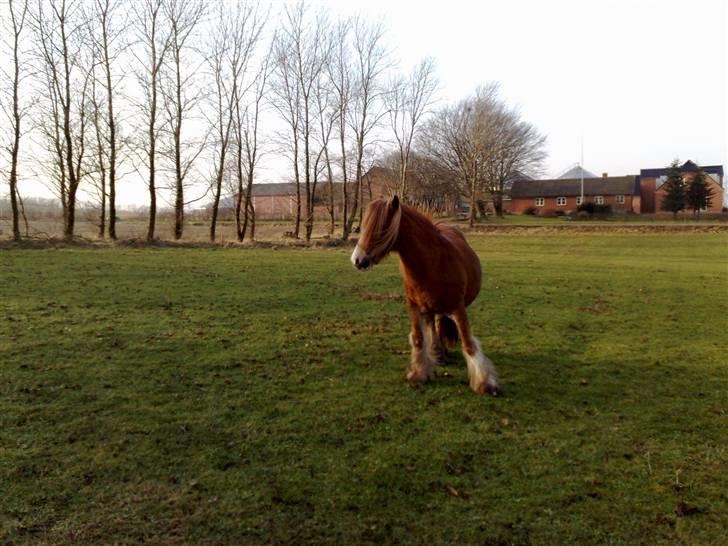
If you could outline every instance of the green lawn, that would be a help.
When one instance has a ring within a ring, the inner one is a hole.
[[[498,368],[506,390],[503,398],[479,398],[469,391],[463,357],[453,353],[429,386],[412,388],[403,379],[408,353],[408,328],[397,261],[392,257],[369,274],[357,273],[348,262],[349,250],[129,249],[125,248],[0,251],[0,543],[200,543],[617,544],[725,544],[728,512],[728,237],[725,233],[638,234],[470,235],[484,265],[484,290],[471,309],[474,331]]]

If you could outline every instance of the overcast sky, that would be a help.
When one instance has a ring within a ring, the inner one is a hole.
[[[583,139],[585,167],[595,173],[637,174],[641,168],[663,167],[676,157],[704,164],[727,164],[728,93],[726,88],[728,11],[724,0],[537,1],[533,0],[484,1],[312,0],[334,15],[360,15],[384,22],[393,58],[405,72],[426,55],[434,57],[441,86],[440,105],[470,95],[480,83],[500,81],[502,97],[548,137],[545,174],[553,177],[578,161]],[[118,190],[120,205],[147,203],[147,192],[142,180],[124,179]],[[289,166],[269,153],[260,172],[262,181],[287,181]],[[20,190],[36,195],[39,189],[26,180]],[[272,25],[284,3],[271,3]]]
[[[728,14],[725,0],[535,1],[467,1],[409,2],[388,0],[319,3],[332,5],[345,4],[343,10],[381,17],[391,32],[389,38],[404,66],[412,65],[425,54],[436,58],[444,99],[455,100],[472,92],[478,84],[492,80],[501,82],[503,98],[519,107],[524,117],[548,136],[547,173],[554,175],[580,160],[581,141],[583,137],[585,167],[598,174],[605,172],[617,175],[638,173],[640,168],[663,167],[675,157],[694,160],[702,164],[725,164],[727,159],[728,91],[726,87]]]

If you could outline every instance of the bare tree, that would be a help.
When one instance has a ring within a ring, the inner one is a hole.
[[[149,194],[149,218],[147,232],[147,240],[153,240],[155,235],[157,204],[157,140],[159,133],[158,121],[160,77],[162,67],[170,42],[169,32],[164,28],[163,6],[164,0],[140,0],[132,4],[138,41],[141,46],[142,51],[139,55],[135,54],[138,67],[142,69],[139,75],[139,82],[146,96],[141,108],[145,116],[146,140],[144,144],[143,160],[148,171],[147,183]]]
[[[8,148],[10,156],[9,190],[11,203],[13,239],[18,242],[21,238],[19,219],[20,215],[19,208],[18,169],[20,146],[22,131],[22,120],[29,111],[30,103],[26,101],[23,103],[20,98],[21,84],[24,78],[23,69],[24,64],[21,60],[21,41],[24,31],[28,14],[28,0],[22,0],[19,4],[13,0],[9,0],[8,8],[10,17],[11,28],[9,45],[12,50],[12,74],[7,74],[3,69],[3,77],[10,82],[10,104],[8,108],[3,100],[3,110],[7,117],[12,134],[12,140]]]
[[[205,13],[205,4],[200,0],[165,0],[165,13],[171,27],[169,46],[167,84],[165,88],[165,106],[167,114],[166,127],[171,139],[171,144],[167,154],[173,164],[174,182],[173,186],[175,219],[173,233],[176,240],[182,237],[184,223],[185,187],[187,177],[195,161],[204,149],[204,143],[193,143],[191,151],[186,147],[182,136],[183,124],[192,109],[199,103],[200,94],[195,82],[195,69],[188,70],[188,53],[193,50],[192,41],[195,30]]]
[[[50,13],[45,13],[43,3],[39,2],[37,12],[33,14],[36,40],[40,58],[39,74],[48,93],[47,100],[50,104],[44,104],[49,115],[42,123],[46,127],[45,134],[56,159],[54,179],[63,206],[64,238],[71,241],[74,235],[77,190],[82,179],[87,172],[86,153],[90,86],[93,70],[93,65],[88,49],[87,25],[82,12],[80,0],[63,0],[50,5]]]
[[[109,237],[113,240],[117,240],[116,227],[116,185],[118,177],[118,151],[119,141],[117,133],[117,120],[114,106],[115,100],[115,87],[113,65],[120,54],[123,45],[120,39],[122,28],[118,21],[116,13],[120,0],[94,0],[92,15],[93,27],[94,47],[99,58],[102,72],[102,84],[105,90],[106,115],[102,123],[98,124],[97,131],[103,128],[103,140],[108,149],[107,155],[108,173],[108,203],[109,207],[108,228]],[[103,230],[99,235],[104,236]]]
[[[338,21],[333,30],[329,58],[326,69],[329,83],[333,89],[332,110],[332,121],[338,138],[341,185],[343,239],[348,238],[346,227],[350,213],[349,182],[349,168],[347,162],[347,144],[348,140],[347,135],[349,112],[352,94],[352,82],[349,39],[352,23],[351,18]],[[329,206],[333,208],[334,188],[330,186],[330,194]]]
[[[353,228],[353,224],[358,215],[360,224],[363,211],[363,187],[362,183],[363,167],[366,149],[370,144],[372,133],[386,114],[382,101],[384,90],[381,80],[385,71],[388,67],[386,50],[383,43],[384,29],[381,24],[371,23],[360,18],[356,18],[353,23],[353,35],[352,96],[347,110],[349,127],[353,133],[354,140],[355,184],[351,214],[344,225],[343,238],[347,239]]]
[[[217,139],[216,146],[217,150],[210,236],[211,241],[215,240],[216,225],[228,150],[233,133],[237,110],[240,106],[240,101],[250,85],[247,76],[248,70],[263,28],[264,21],[260,20],[256,5],[237,2],[232,12],[221,4],[218,16],[217,26],[209,47],[210,53],[208,60],[215,83],[213,96],[216,115],[214,123]]]
[[[318,144],[320,151],[316,164],[322,160],[327,182],[326,194],[327,200],[326,207],[329,214],[329,224],[328,235],[333,238],[335,227],[335,195],[332,159],[329,149],[329,145],[338,117],[338,105],[337,94],[332,88],[327,74],[322,72],[317,80],[316,101],[316,114],[318,121]],[[318,168],[313,170],[318,174]],[[333,46],[329,51],[333,51]]]
[[[242,97],[241,86],[237,86],[237,94],[235,98],[235,126],[237,145],[236,172],[237,177],[236,226],[238,241],[243,242],[250,226],[250,239],[255,241],[255,210],[253,202],[253,182],[260,155],[259,125],[265,93],[268,88],[267,83],[271,67],[270,61],[275,37],[261,59],[258,71],[249,89],[252,96],[250,103],[241,108]]]
[[[407,201],[408,193],[407,176],[412,145],[417,130],[419,125],[433,103],[433,98],[438,85],[435,75],[435,67],[433,58],[424,58],[405,79],[401,77],[394,80],[386,97],[391,127],[394,133],[399,153],[398,173],[399,177],[399,184],[398,193],[400,198]]]
[[[95,169],[97,176],[97,188],[99,193],[100,207],[98,230],[99,239],[105,237],[106,219],[107,175],[107,152],[105,138],[105,133],[102,127],[102,117],[103,99],[99,98],[97,87],[97,78],[95,74],[91,81],[92,87],[90,98],[92,110],[91,113],[93,119],[94,131],[96,139],[96,164]]]
[[[461,187],[457,173],[446,167],[443,163],[428,155],[420,153],[413,149],[408,160],[408,201],[419,209],[427,211],[432,214],[443,215],[453,215],[461,192]],[[378,160],[378,164],[384,167],[391,173],[391,177],[384,178],[384,186],[386,191],[392,194],[397,193],[400,188],[400,157],[399,150],[395,150]]]
[[[314,207],[317,178],[315,171],[315,164],[319,151],[314,149],[316,122],[315,114],[317,83],[327,61],[327,45],[328,22],[321,12],[310,18],[305,2],[300,2],[284,10],[284,22],[277,36],[275,47],[275,63],[273,89],[276,99],[274,105],[290,130],[289,146],[294,168],[294,178],[297,189],[297,212],[294,236],[299,237],[301,210],[301,181],[304,185],[306,202],[305,237],[310,240],[314,223]]]
[[[503,198],[508,186],[516,177],[524,175],[533,176],[538,174],[547,155],[545,150],[546,138],[531,124],[522,120],[518,112],[507,108],[503,103],[495,105],[492,109],[492,120],[489,124],[490,133],[489,137],[490,145],[484,165],[484,176],[485,190],[492,200],[494,209],[499,217],[503,215]]]
[[[443,107],[430,119],[422,132],[419,145],[425,154],[442,163],[445,168],[452,172],[457,173],[461,191],[468,196],[470,205],[470,225],[474,223],[478,200],[483,184],[485,158],[488,150],[488,123],[490,119],[490,111],[497,93],[497,85],[490,85],[478,89],[475,95],[462,100],[453,105]]]
[[[423,153],[432,159],[439,162],[449,171],[457,174],[462,192],[468,195],[470,203],[470,225],[474,223],[479,202],[486,198],[492,199],[495,210],[502,215],[502,199],[508,184],[516,175],[537,174],[545,157],[545,138],[530,124],[522,120],[516,111],[508,108],[499,96],[497,84],[493,83],[478,88],[475,94],[453,105],[440,109],[427,124],[419,139],[419,146]]]

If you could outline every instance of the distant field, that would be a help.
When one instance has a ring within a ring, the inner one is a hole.
[[[355,271],[348,262],[349,249],[64,249],[0,251],[0,542],[18,544],[114,543],[469,544],[724,544],[728,520],[728,233],[527,235],[496,233],[469,235],[484,264],[485,286],[471,313],[476,334],[500,371],[506,391],[502,398],[480,398],[469,392],[463,357],[453,353],[429,386],[412,388],[403,379],[408,353],[406,316],[396,258],[388,260],[368,275]]]
[[[285,233],[293,230],[293,221],[267,220],[258,222],[256,226],[256,239],[263,241],[277,241],[284,240]],[[117,224],[117,234],[120,239],[145,239],[147,232],[147,220],[142,218],[126,218],[122,215]],[[29,222],[29,234],[34,237],[62,237],[63,225],[60,219],[42,219]],[[182,241],[188,242],[209,241],[210,224],[209,220],[189,220],[185,225]],[[223,243],[237,241],[235,221],[222,220],[217,224],[217,241]],[[76,236],[86,239],[96,240],[98,233],[96,222],[81,220],[76,223]],[[173,222],[168,219],[159,219],[156,225],[155,237],[161,240],[173,240]],[[314,237],[323,237],[327,232],[328,223],[320,221],[315,224]],[[11,225],[7,222],[0,222],[0,239],[11,237]],[[304,227],[301,223],[301,237],[304,233]]]
[[[643,225],[690,226],[722,225],[728,227],[728,214],[720,215],[709,215],[697,220],[690,214],[681,214],[676,221],[666,215],[615,215],[606,219],[581,221],[576,221],[563,217],[550,217],[515,214],[502,217],[490,216],[486,219],[478,222],[477,227],[507,226],[516,225],[573,226],[577,228],[592,224],[603,226]],[[256,240],[270,242],[291,241],[284,235],[294,229],[294,222],[290,220],[259,220],[256,229]],[[117,234],[120,239],[146,239],[147,219],[122,213],[117,224]],[[49,237],[61,238],[63,231],[61,218],[46,219],[29,220],[29,236],[42,238]],[[210,220],[189,218],[185,224],[183,241],[192,242],[209,241]],[[81,215],[76,222],[76,236],[96,241],[98,232],[96,219],[90,220]],[[224,219],[219,222],[217,228],[217,241],[223,243],[236,242],[235,221]],[[161,240],[173,240],[173,221],[169,218],[160,217],[157,221],[155,236]],[[317,219],[314,227],[313,238],[322,238],[328,234],[328,224],[326,220]],[[0,220],[0,240],[11,238],[11,224],[6,217]],[[447,218],[446,221],[457,224],[464,228],[468,225],[467,220]],[[337,224],[335,235],[340,236],[342,227]],[[301,229],[301,237],[304,233],[303,223]]]

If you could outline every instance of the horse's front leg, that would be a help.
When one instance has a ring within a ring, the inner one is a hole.
[[[452,316],[457,326],[463,345],[463,351],[467,363],[470,387],[476,394],[490,394],[495,395],[499,394],[500,390],[499,382],[495,368],[491,360],[483,354],[479,342],[472,334],[464,304],[460,307]]]
[[[414,301],[408,298],[407,302],[407,306],[412,328],[409,339],[412,350],[411,359],[408,370],[407,375],[408,380],[415,383],[427,383],[432,377],[435,363],[430,353],[429,344],[425,344],[426,330],[427,326],[424,318]]]

